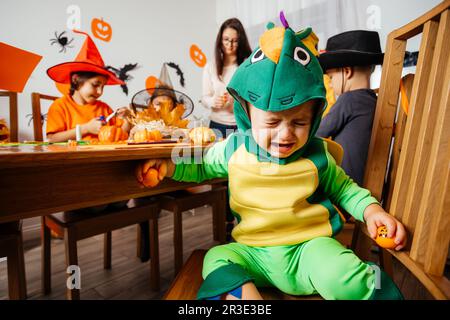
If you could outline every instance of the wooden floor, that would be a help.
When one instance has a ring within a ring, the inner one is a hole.
[[[161,299],[174,277],[173,266],[172,223],[172,214],[168,212],[163,212],[159,220],[161,279],[161,291],[157,292],[151,290],[149,282],[149,263],[142,263],[136,256],[136,227],[134,226],[115,231],[113,233],[112,270],[104,270],[102,256],[103,236],[98,236],[78,242],[79,261],[81,269],[81,299]],[[27,286],[29,299],[65,299],[65,286],[66,280],[64,256],[64,245],[62,240],[52,240],[52,294],[44,296],[40,291],[40,252],[39,233],[35,232],[36,236],[29,238],[25,237],[25,255],[27,278]],[[194,213],[185,211],[183,220],[184,236],[184,256],[185,260],[195,248],[208,248],[216,244],[212,237],[212,228],[211,209],[206,207],[196,209]],[[407,273],[403,267],[394,261],[394,280],[401,289],[407,299],[431,299],[430,295],[426,291],[414,278]],[[6,261],[0,261],[0,300],[7,299]],[[351,230],[345,230],[341,238],[346,242],[351,238]],[[373,255],[375,260],[377,255]]]
[[[112,268],[108,270],[103,269],[103,236],[98,236],[83,240],[78,242],[79,263],[81,270],[81,299],[160,299],[174,278],[173,265],[172,214],[168,212],[163,212],[159,221],[160,260],[161,274],[161,292],[155,292],[150,289],[150,267],[149,262],[143,263],[136,256],[136,227],[134,226],[114,231],[112,237]],[[25,242],[25,255],[27,282],[27,287],[29,299],[65,299],[66,278],[63,241],[52,239],[52,293],[46,297],[40,293],[40,281],[41,251],[39,242],[33,239],[34,245],[29,249],[30,241]],[[191,212],[185,212],[183,220],[184,234],[184,258],[186,259],[195,248],[208,248],[216,244],[212,237],[212,219],[209,207],[203,207]],[[1,261],[0,266],[0,299],[7,299],[6,261]]]

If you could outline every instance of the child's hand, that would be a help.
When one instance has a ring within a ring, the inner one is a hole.
[[[371,204],[365,209],[364,214],[364,219],[366,223],[368,231],[372,239],[376,240],[375,239],[377,236],[377,228],[384,225],[387,229],[388,233],[387,237],[390,238],[395,235],[394,243],[398,245],[395,248],[396,251],[401,250],[406,244],[407,237],[406,236],[406,231],[403,225],[396,219],[392,216],[385,212],[382,207],[377,204]]]
[[[169,159],[149,159],[143,163],[139,164],[136,169],[136,176],[139,183],[146,187],[154,187],[167,176],[172,176],[174,170],[174,166],[173,162]]]
[[[127,121],[126,115],[127,116],[130,112],[130,111],[129,107],[121,107],[116,110],[116,116],[121,119]]]
[[[214,100],[214,108],[221,109],[225,106],[225,104],[226,100],[225,100],[223,95],[218,95],[220,96],[216,96]]]
[[[233,112],[234,104],[234,98],[229,95],[227,95],[227,99],[225,105],[226,109],[228,110],[226,111]]]
[[[84,131],[84,133],[98,134],[101,128],[104,123],[103,121],[99,120],[99,118],[93,118],[88,122],[82,125],[82,131]]]

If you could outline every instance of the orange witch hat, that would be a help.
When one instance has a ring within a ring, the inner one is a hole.
[[[125,83],[121,80],[112,72],[106,69],[102,58],[95,44],[91,38],[87,33],[73,29],[74,32],[86,35],[86,39],[80,51],[75,60],[76,61],[62,63],[49,68],[47,71],[49,77],[56,82],[61,83],[69,84],[71,74],[75,72],[94,72],[106,76],[108,79],[106,85],[124,85]]]

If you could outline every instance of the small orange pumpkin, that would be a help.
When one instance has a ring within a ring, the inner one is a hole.
[[[213,130],[207,127],[197,127],[192,129],[191,129],[189,133],[189,137],[192,143],[196,145],[199,145],[208,144],[213,142],[217,139]]]
[[[155,159],[151,159],[142,164],[139,164],[136,169],[136,176],[138,181],[146,187],[154,187],[159,184],[159,182],[163,180],[167,173],[167,164],[163,161],[157,168]]]
[[[162,135],[160,131],[158,130],[150,130],[152,131],[145,129],[137,131],[134,134],[133,140],[136,142],[143,142],[158,141],[162,140]]]
[[[114,142],[126,140],[128,137],[128,133],[121,128],[121,127],[116,126],[112,126],[104,125],[100,130],[98,134],[98,138],[100,142]]]
[[[112,35],[112,30],[111,25],[106,22],[103,21],[103,19],[94,18],[91,23],[91,27],[93,35],[97,38],[106,42],[110,42]]]
[[[190,56],[194,63],[201,68],[205,66],[207,61],[205,54],[202,51],[197,45],[193,44],[190,48]]]
[[[375,240],[375,241],[380,247],[388,249],[395,249],[397,246],[394,241],[395,238],[388,238],[388,231],[386,227],[387,226],[379,226],[377,230],[377,236]]]
[[[9,141],[10,133],[10,132],[7,125],[6,121],[4,119],[0,119],[0,142],[5,142]]]

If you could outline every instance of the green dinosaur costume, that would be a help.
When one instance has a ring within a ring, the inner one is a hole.
[[[229,177],[230,207],[239,221],[231,234],[237,242],[211,248],[205,257],[203,271],[204,282],[198,294],[199,299],[213,298],[238,288],[248,281],[253,281],[256,286],[274,286],[286,293],[294,295],[308,295],[318,293],[326,299],[339,299],[400,298],[401,294],[392,282],[381,272],[381,289],[376,288],[374,270],[333,238],[341,229],[344,221],[332,203],[337,204],[362,222],[363,212],[368,205],[377,202],[368,191],[357,186],[335,162],[323,140],[314,136],[327,103],[322,71],[318,61],[303,42],[312,33],[310,28],[296,34],[286,23],[286,27],[274,27],[272,23],[260,39],[260,45],[237,70],[228,87],[228,91],[235,99],[234,109],[239,131],[210,148],[199,165],[190,160],[177,164],[172,179],[180,181],[200,181],[220,177]],[[252,135],[246,100],[260,110],[276,112],[295,107],[313,99],[317,101],[315,114],[307,143],[288,157],[281,159],[274,157],[256,143]]]

